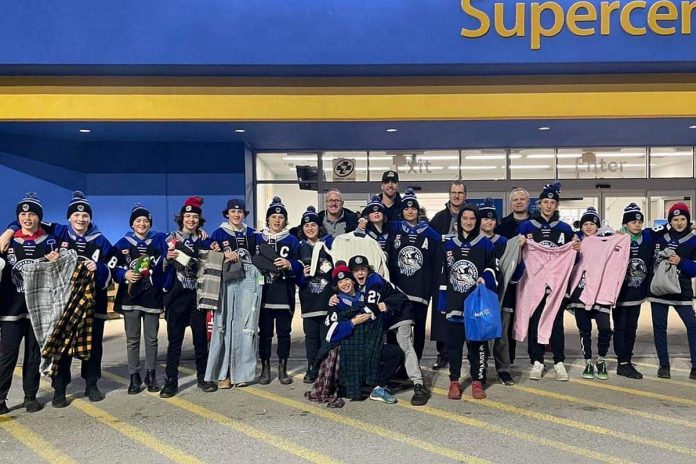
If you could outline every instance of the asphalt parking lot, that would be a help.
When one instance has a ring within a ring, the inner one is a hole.
[[[635,360],[645,379],[633,380],[615,376],[615,361],[610,361],[610,380],[583,380],[580,376],[583,366],[576,329],[571,316],[566,316],[566,341],[570,382],[557,382],[550,373],[540,381],[528,380],[525,346],[519,346],[514,375],[519,383],[513,387],[489,382],[486,400],[472,400],[467,385],[462,402],[446,399],[447,374],[430,370],[434,357],[434,344],[429,344],[422,364],[434,395],[426,407],[410,406],[411,390],[398,393],[399,403],[391,406],[372,401],[348,402],[343,409],[331,409],[307,401],[303,395],[310,387],[301,382],[304,367],[300,323],[296,320],[290,367],[297,376],[294,383],[284,387],[275,380],[268,386],[255,385],[205,394],[196,388],[191,343],[187,337],[179,395],[166,401],[154,393],[126,394],[127,373],[122,322],[116,319],[107,323],[103,378],[99,384],[107,396],[103,402],[91,403],[83,397],[84,383],[79,377],[79,362],[74,369],[74,380],[69,388],[70,404],[65,410],[50,407],[51,389],[44,381],[39,399],[47,404],[43,411],[28,415],[22,407],[21,374],[16,374],[8,401],[12,412],[0,418],[0,462],[24,463],[39,462],[106,462],[113,463],[156,462],[208,463],[219,462],[287,463],[300,462],[391,463],[412,462],[525,462],[696,463],[696,381],[689,379],[689,363],[685,332],[678,318],[670,317],[670,351],[672,355],[672,380],[658,379],[648,311],[643,311]],[[167,336],[161,327],[159,357],[163,363]],[[163,367],[159,366],[159,382],[163,376]]]

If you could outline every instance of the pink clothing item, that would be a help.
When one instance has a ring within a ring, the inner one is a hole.
[[[515,320],[513,330],[513,338],[518,341],[524,341],[528,333],[529,322],[534,312],[541,302],[548,287],[550,292],[546,300],[539,322],[538,328],[537,343],[548,345],[554,320],[561,306],[576,257],[577,252],[573,248],[572,242],[557,248],[550,248],[528,239],[523,252],[525,271],[517,287],[517,306],[515,310]]]
[[[580,258],[571,276],[570,294],[574,291],[580,283],[584,274],[585,280],[584,289],[579,297],[580,301],[585,304],[586,310],[591,310],[595,304],[614,306],[620,292],[628,266],[630,251],[630,237],[627,233],[603,237],[593,236],[584,238],[581,245]]]

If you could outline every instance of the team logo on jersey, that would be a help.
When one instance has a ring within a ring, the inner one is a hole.
[[[643,282],[647,276],[647,267],[645,263],[642,259],[638,258],[632,258],[629,262],[628,269],[626,273],[625,281],[629,287],[636,288],[640,287]]]
[[[541,240],[543,241],[539,242],[540,245],[549,248],[558,248],[558,245],[555,243],[549,240]]]
[[[247,249],[243,248],[238,248],[240,249],[235,250],[239,257],[242,262],[247,262],[247,263],[251,262],[251,255]]]
[[[129,249],[125,249],[121,250],[122,254],[127,255],[129,255]]]
[[[77,210],[81,212],[83,212],[85,209],[84,205],[77,205]]]
[[[11,279],[16,288],[19,293],[24,293],[24,283],[23,279],[22,270],[26,265],[35,261],[34,259],[25,259],[17,262],[13,266],[11,275]]]
[[[395,238],[393,243],[393,247],[396,249],[400,248],[401,244],[401,234],[397,234]]]
[[[229,245],[229,241],[227,240],[225,240],[222,242],[223,246],[224,247],[228,247]]]
[[[455,291],[462,293],[464,293],[474,287],[479,276],[476,266],[470,260],[459,260],[453,264],[450,273],[450,283]]]
[[[326,259],[320,258],[320,260],[319,271],[322,273],[327,274],[331,271],[332,267],[331,263],[330,261]]]
[[[14,250],[13,248],[9,248],[7,251],[7,262],[12,265],[13,265],[17,262],[17,258],[15,254],[14,255]]]
[[[309,280],[308,287],[311,293],[315,294],[319,294],[325,289],[328,284],[327,280],[322,278],[322,279],[313,280]]]
[[[21,209],[25,212],[29,211],[29,205],[25,203],[26,204],[23,204]]]
[[[407,246],[399,251],[398,258],[398,264],[400,273],[407,276],[411,276],[421,269],[423,264],[423,256],[421,250],[413,246]]]

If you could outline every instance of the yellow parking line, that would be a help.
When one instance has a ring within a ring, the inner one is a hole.
[[[102,423],[107,425],[128,438],[143,445],[177,463],[185,464],[204,463],[201,460],[179,449],[169,445],[139,428],[133,426],[108,413],[100,408],[94,406],[84,400],[78,398],[71,401],[71,405]]]
[[[78,461],[56,448],[49,442],[28,428],[17,422],[15,418],[11,417],[0,417],[0,429],[5,431],[17,440],[26,446],[43,459],[50,463],[69,464],[77,464]]]
[[[278,395],[253,387],[238,389],[239,391],[282,404],[286,406],[308,412],[319,417],[378,436],[389,439],[435,454],[451,459],[462,462],[473,463],[490,463],[491,461],[468,455],[396,432],[373,424],[336,414],[312,405],[308,401],[302,402],[291,399]]]
[[[598,426],[535,411],[487,399],[484,401],[473,400],[466,398],[462,398],[467,402],[488,408],[492,408],[509,413],[532,418],[538,420],[553,423],[551,424],[560,425],[604,436],[609,436],[621,439],[630,442],[696,457],[696,450],[658,440],[651,439],[610,429],[605,427]],[[439,388],[433,388],[433,393],[446,397],[448,392]]]
[[[623,414],[636,416],[687,427],[692,428],[696,428],[696,422],[692,422],[687,420],[654,414],[648,412],[626,408],[607,403],[600,402],[547,391],[534,388],[517,385],[514,389],[539,396],[558,400],[618,412]]]
[[[170,404],[191,413],[210,420],[224,426],[229,427],[239,432],[311,462],[319,464],[330,464],[342,462],[335,459],[307,448],[303,447],[283,438],[268,433],[239,421],[235,420],[196,404],[178,397],[166,399],[161,399],[165,403]],[[127,383],[127,379],[107,372],[103,372],[102,376],[123,384]],[[157,397],[154,395],[147,395],[150,397]]]
[[[95,406],[80,398],[72,398],[70,405],[113,429],[128,438],[143,445],[175,462],[183,464],[202,464],[204,462],[189,454],[160,440],[141,429],[121,420],[102,409]],[[45,389],[50,384],[44,379],[42,379],[42,385]]]
[[[457,414],[427,406],[413,406],[399,402],[397,405],[422,413],[461,424],[478,428],[491,432],[498,433],[514,438],[530,442],[536,445],[540,445],[561,450],[567,452],[602,462],[617,464],[631,463],[632,461],[612,456],[603,452],[596,452],[586,448],[582,448],[558,441],[552,440],[539,435],[536,435],[470,418]]]
[[[696,400],[694,400],[678,397],[645,391],[631,388],[623,387],[587,380],[578,379],[580,380],[572,380],[584,386],[587,386],[619,392],[665,401],[693,406],[696,406]]]

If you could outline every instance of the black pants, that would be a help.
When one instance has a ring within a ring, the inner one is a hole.
[[[178,368],[180,364],[182,348],[186,327],[190,325],[193,338],[197,377],[198,381],[204,380],[208,354],[206,320],[206,313],[197,309],[195,292],[178,293],[177,298],[168,300],[166,307],[165,318],[167,323],[168,341],[165,372],[168,380],[178,380]]]
[[[313,317],[303,318],[303,329],[305,336],[305,343],[306,355],[309,367],[318,369],[318,365],[315,366],[317,355],[322,343],[322,341],[326,336],[328,329],[325,324],[325,316],[317,316]]]
[[[537,361],[543,364],[545,352],[545,345],[538,343],[538,325],[546,301],[546,297],[544,297],[530,319],[528,333],[528,353],[532,364]],[[563,322],[564,310],[560,309],[557,314],[553,324],[550,340],[550,344],[553,350],[553,356],[554,364],[565,360],[565,338]]]
[[[24,355],[22,371],[24,395],[28,397],[35,397],[39,389],[41,353],[29,319],[23,319],[16,321],[0,321],[0,401],[6,400],[11,384],[13,375],[18,359],[21,342],[24,338]]]
[[[612,312],[612,316],[614,325],[614,348],[619,363],[626,363],[631,361],[636,338],[641,305],[633,305],[635,306],[615,307]]]
[[[450,381],[457,381],[460,379],[463,354],[463,347],[465,343],[465,330],[462,324],[448,321],[448,352],[450,367]],[[487,362],[487,351],[485,342],[467,342],[468,355],[467,355],[470,365],[470,374],[473,380],[477,380],[481,381],[485,378]]]
[[[95,317],[93,321],[92,338],[91,350],[89,359],[81,362],[81,376],[87,385],[94,385],[101,377],[101,364],[103,352],[103,338],[105,319]],[[71,371],[72,357],[68,356],[64,356],[59,363],[58,372],[52,379],[52,387],[55,389],[64,389],[71,383]]]
[[[598,338],[597,348],[599,357],[606,357],[610,345],[612,333],[609,314],[595,309],[589,311],[584,309],[579,308],[574,311],[575,317],[581,340],[581,347],[586,360],[592,358],[592,318],[596,321],[598,332]]]
[[[420,361],[424,350],[425,340],[425,333],[428,305],[420,303],[412,302],[411,303],[413,310],[414,325],[413,329],[414,333],[414,347],[418,360]]]
[[[510,314],[510,321],[508,329],[508,345],[510,360],[510,364],[513,365],[516,357],[516,341],[513,336],[514,320],[515,313],[514,312]]]
[[[286,309],[264,309],[262,308],[260,312],[259,327],[259,356],[262,361],[270,360],[271,356],[272,342],[274,331],[274,324],[277,336],[277,354],[279,359],[284,359],[288,358],[290,354],[291,338],[291,330],[293,313]]]
[[[398,345],[389,344],[385,344],[382,348],[380,367],[376,380],[376,385],[378,386],[385,387],[393,376],[400,365],[403,358],[403,353]]]

